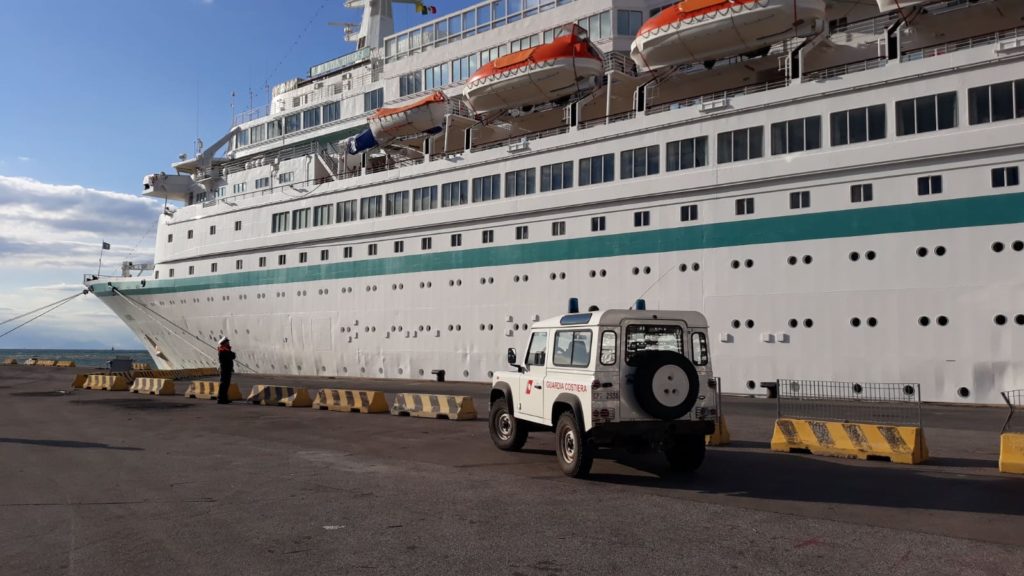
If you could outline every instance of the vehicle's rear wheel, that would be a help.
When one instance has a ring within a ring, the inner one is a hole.
[[[697,470],[703,462],[706,450],[705,439],[703,435],[692,434],[675,437],[671,444],[667,445],[663,450],[672,471],[679,473],[691,473]]]
[[[585,433],[581,429],[573,413],[566,412],[561,414],[557,422],[555,434],[556,440],[556,454],[563,473],[574,478],[586,477],[589,473],[592,465],[594,449],[589,445]]]
[[[527,440],[528,432],[523,424],[515,419],[508,407],[507,399],[503,397],[494,401],[491,405],[489,419],[489,428],[491,439],[499,449],[509,451],[517,451],[521,449]]]

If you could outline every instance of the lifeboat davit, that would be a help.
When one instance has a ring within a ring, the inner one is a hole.
[[[638,66],[649,69],[698,62],[708,62],[723,58],[757,52],[787,38],[810,36],[821,30],[825,16],[825,0],[684,0],[666,8],[642,24],[631,47],[631,56]]]
[[[441,130],[447,110],[447,98],[443,92],[438,91],[404,106],[392,108],[380,108],[368,118],[368,129],[347,141],[348,154],[356,154],[379,146],[383,146],[399,138],[423,133],[432,134]]]
[[[604,75],[604,66],[601,52],[586,38],[584,29],[573,25],[568,31],[551,42],[500,57],[479,68],[469,79],[464,88],[463,94],[476,114],[485,115],[517,108],[521,109],[570,98],[593,91],[598,85],[598,78]]]

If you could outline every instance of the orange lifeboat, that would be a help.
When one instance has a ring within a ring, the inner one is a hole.
[[[811,36],[822,30],[825,17],[825,0],[684,0],[666,8],[645,22],[640,29],[631,47],[631,56],[638,66],[649,69],[698,62],[712,62],[718,59],[756,52],[766,49],[776,42],[789,38]]]
[[[447,111],[447,98],[443,92],[438,91],[404,106],[391,108],[379,108],[368,119],[368,129],[348,141],[347,148],[349,153],[354,154],[370,149],[388,144],[396,139],[423,133],[436,133],[444,123],[444,117]]]
[[[479,68],[466,83],[463,93],[475,112],[483,115],[518,108],[525,108],[566,99],[593,91],[598,85],[598,78],[604,75],[604,67],[601,52],[585,37],[585,30],[573,25],[567,32],[548,43],[500,57]]]

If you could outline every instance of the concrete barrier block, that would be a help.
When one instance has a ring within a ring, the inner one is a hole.
[[[730,444],[731,440],[725,417],[720,415],[716,422],[715,431],[711,434],[706,436],[706,445],[711,446],[720,446]]]
[[[438,395],[411,393],[401,393],[396,395],[390,411],[393,415],[432,418],[442,418],[452,420],[474,420],[477,415],[472,397],[466,396]]]
[[[206,399],[218,399],[219,389],[219,382],[215,381],[196,381],[191,382],[184,395],[189,398]],[[233,383],[229,385],[228,395],[228,399],[233,401],[244,399],[237,385]]]
[[[284,406],[289,407],[312,407],[312,401],[306,389],[272,385],[255,385],[251,390],[247,400],[255,404]]]
[[[854,423],[808,420],[783,418],[776,421],[770,448],[777,452],[806,451],[818,455],[863,459],[874,458],[885,458],[895,463],[918,464],[928,460],[928,451],[923,431],[921,427]]]
[[[1003,433],[1000,437],[1000,445],[999,468],[1000,472],[1014,474],[1024,474],[1024,433]]]
[[[116,391],[125,391],[129,390],[129,381],[123,376],[115,374],[94,374],[88,376],[83,386],[84,389]]]
[[[156,395],[175,395],[175,386],[174,381],[170,379],[150,378],[136,378],[131,386],[130,391],[136,393],[142,393]]]
[[[12,358],[7,358],[3,360],[3,365],[16,365],[18,364],[16,359]]]
[[[375,413],[383,413],[388,412],[389,407],[383,392],[373,391],[333,389],[326,388],[318,391],[313,403],[313,408],[344,412]]]

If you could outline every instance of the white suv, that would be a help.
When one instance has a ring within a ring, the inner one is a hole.
[[[714,432],[714,395],[705,316],[697,312],[641,310],[608,310],[563,315],[534,323],[523,365],[517,365],[516,349],[508,349],[508,361],[517,371],[496,372],[491,383],[489,426],[491,438],[499,450],[521,450],[530,431],[555,431],[557,457],[564,473],[575,478],[588,475],[596,447],[619,445],[662,449],[674,471],[694,472],[704,460],[705,436]]]

